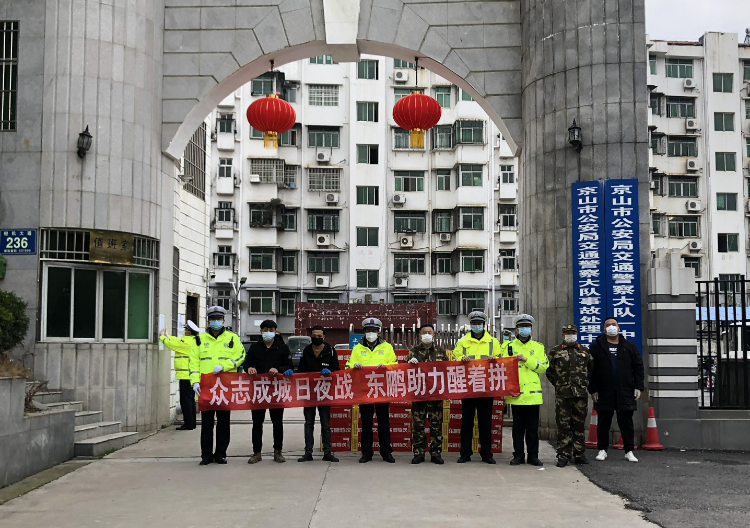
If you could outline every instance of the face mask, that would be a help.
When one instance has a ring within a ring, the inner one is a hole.
[[[510,337],[506,335],[504,335],[503,338],[504,341],[509,340],[510,340]]]
[[[483,333],[484,329],[484,326],[480,324],[478,325],[471,325],[471,331],[474,333],[479,334]]]
[[[378,336],[377,332],[367,332],[365,335],[367,341],[371,342],[371,343],[376,341]]]
[[[262,334],[262,338],[265,342],[269,342],[273,340],[275,336],[275,332],[263,332]]]
[[[564,339],[565,343],[571,344],[576,343],[577,339],[577,334],[566,334],[565,336],[564,334]]]
[[[219,319],[209,320],[209,325],[211,329],[215,330],[219,330],[224,327],[223,326],[223,322]]]
[[[617,326],[607,326],[605,330],[606,335],[612,337],[616,336],[619,332]]]
[[[531,334],[531,328],[529,327],[520,327],[518,331],[518,333],[520,336],[525,338],[530,336]]]
[[[429,334],[423,334],[425,335],[421,335],[421,342],[427,345],[431,344],[433,341],[433,336]]]
[[[311,340],[312,340],[312,344],[318,346],[322,344],[324,339],[325,338],[319,337],[312,337]]]

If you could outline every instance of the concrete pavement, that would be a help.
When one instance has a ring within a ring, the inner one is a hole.
[[[254,466],[248,465],[251,424],[233,424],[228,465],[198,466],[198,431],[182,432],[170,428],[65,476],[0,507],[0,525],[17,528],[106,526],[111,527],[211,527],[262,526],[266,528],[382,526],[417,527],[432,526],[475,526],[544,527],[617,526],[640,527],[653,526],[637,512],[624,508],[623,500],[592,485],[575,467],[554,468],[554,451],[543,441],[540,456],[547,463],[543,471],[529,466],[509,467],[510,454],[495,455],[499,463],[492,467],[477,461],[457,466],[457,453],[445,453],[446,465],[438,466],[428,463],[412,467],[410,453],[396,453],[397,464],[387,464],[378,458],[365,465],[357,464],[358,453],[337,453],[342,462],[331,464],[319,461],[296,463],[304,448],[301,409],[286,412],[285,437],[286,464],[276,464],[269,458]],[[271,426],[267,419],[264,452],[271,452]],[[249,421],[249,413],[232,413],[237,420]],[[508,449],[511,440],[506,433],[505,445]]]

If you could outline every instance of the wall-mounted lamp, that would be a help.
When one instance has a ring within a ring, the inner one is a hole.
[[[88,124],[85,130],[79,134],[77,145],[78,148],[77,153],[80,158],[84,158],[88,150],[90,149],[92,141],[92,136],[89,132]]]
[[[574,118],[572,126],[568,128],[569,136],[569,142],[579,153],[582,149],[582,141],[581,128],[576,124],[576,120]]]
[[[244,285],[247,281],[247,277],[241,277],[240,282],[240,286]]]
[[[193,175],[179,174],[178,177],[181,181],[183,183],[189,183],[193,181]]]

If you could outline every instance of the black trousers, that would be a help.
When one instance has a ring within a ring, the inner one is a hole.
[[[524,458],[524,438],[529,457],[538,457],[539,447],[539,438],[538,434],[540,405],[516,405],[512,405],[513,425],[512,432],[514,452],[514,457]]]
[[[389,407],[389,403],[379,403],[377,404],[361,404],[359,408],[362,425],[361,444],[361,451],[363,455],[373,455],[373,416],[377,413],[378,431],[378,436],[381,456],[393,453],[390,440]]]
[[[252,435],[253,453],[259,453],[262,451],[263,439],[263,425],[267,409],[251,410],[253,426],[252,427]],[[283,444],[283,419],[284,409],[268,409],[273,426],[273,449],[281,452]]]
[[[196,409],[195,394],[192,388],[190,381],[182,378],[179,382],[180,405],[183,413],[184,427],[187,429],[196,429]]]
[[[461,457],[469,457],[473,455],[472,445],[474,420],[475,412],[477,417],[480,449],[480,454],[483,460],[492,457],[491,448],[491,422],[493,403],[493,397],[482,397],[462,399],[461,447],[460,452]]]
[[[625,453],[634,449],[634,438],[633,411],[617,411],[617,423],[620,429],[622,435]],[[609,444],[609,434],[614,413],[614,411],[598,411],[597,439],[598,449],[607,451]]]
[[[322,440],[324,453],[331,453],[331,447],[330,411],[330,406],[319,406],[317,407],[305,407],[303,410],[305,421],[304,431],[305,445],[305,453],[312,454],[314,449],[314,429],[316,410],[317,409],[321,425]]]
[[[202,458],[209,458],[213,456],[216,458],[225,458],[228,446],[230,442],[230,411],[202,411],[201,414],[202,425],[201,430],[201,454]],[[214,416],[216,416],[216,450],[213,452],[213,440]]]

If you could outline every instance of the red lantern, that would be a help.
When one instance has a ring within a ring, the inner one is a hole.
[[[396,102],[393,109],[393,118],[400,127],[411,131],[410,138],[410,144],[411,148],[424,148],[424,131],[429,129],[436,125],[441,117],[442,111],[440,105],[434,98],[415,91],[411,94],[403,97]]]
[[[278,148],[278,135],[287,131],[293,127],[296,121],[296,114],[292,106],[287,102],[279,98],[274,94],[269,94],[265,98],[257,100],[248,107],[246,114],[248,120],[251,126],[255,129],[264,132],[264,148]]]

